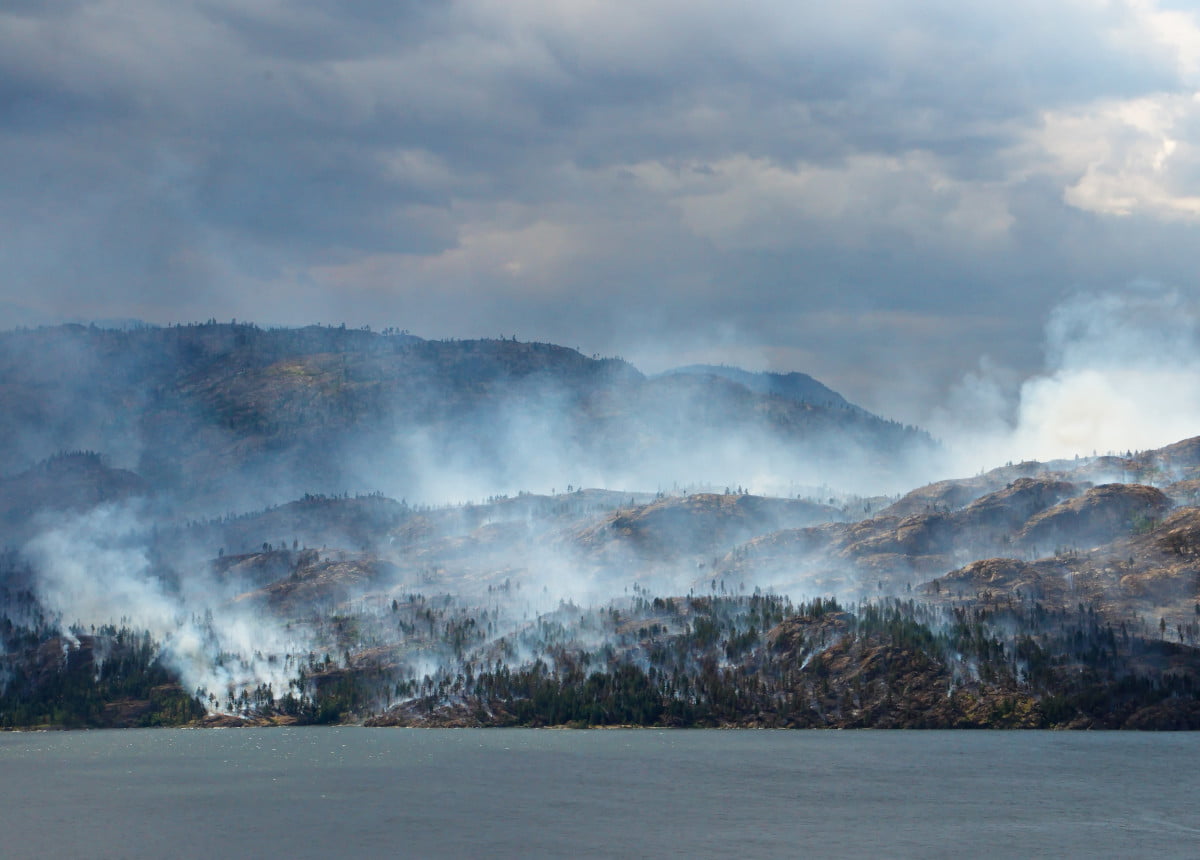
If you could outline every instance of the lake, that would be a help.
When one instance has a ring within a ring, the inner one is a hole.
[[[219,858],[248,856],[571,857],[847,857],[1200,856],[1200,734],[639,730],[586,731],[373,729],[342,727],[221,730],[142,730],[0,734],[0,856],[10,858],[66,856]]]

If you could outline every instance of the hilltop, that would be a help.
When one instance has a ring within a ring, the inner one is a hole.
[[[783,373],[765,372],[751,372],[725,365],[690,365],[666,371],[658,376],[665,377],[677,375],[714,376],[729,380],[761,394],[767,394],[805,403],[846,409],[861,410],[838,393],[807,374],[796,372]]]

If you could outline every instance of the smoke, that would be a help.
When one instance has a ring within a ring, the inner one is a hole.
[[[1057,309],[1046,324],[1046,370],[1026,380],[986,359],[960,383],[933,423],[947,454],[931,453],[918,435],[851,409],[802,408],[782,397],[758,398],[738,384],[714,378],[647,379],[626,364],[590,362],[569,350],[504,341],[444,345],[325,330],[282,333],[214,326],[178,333],[194,346],[212,340],[212,358],[238,371],[212,377],[190,405],[164,381],[154,397],[178,397],[170,411],[140,399],[129,411],[157,412],[155,421],[117,423],[141,432],[135,466],[153,466],[155,498],[100,505],[85,513],[44,515],[23,551],[36,570],[37,599],[69,629],[111,624],[150,632],[186,688],[226,696],[268,685],[282,697],[314,650],[357,658],[359,650],[388,649],[395,664],[446,672],[473,660],[530,658],[539,617],[580,618],[575,641],[594,647],[601,633],[583,627],[584,612],[640,594],[739,593],[775,586],[794,598],[833,594],[849,599],[883,591],[885,584],[817,551],[781,538],[777,556],[753,565],[737,553],[744,540],[818,522],[779,520],[764,507],[746,506],[744,530],[725,525],[739,493],[691,510],[680,505],[647,518],[607,513],[647,502],[655,491],[733,487],[779,496],[823,485],[822,501],[839,493],[881,494],[1015,460],[1160,446],[1200,432],[1200,313],[1179,293],[1141,284],[1119,294],[1079,295]],[[237,565],[213,567],[218,546],[242,551],[266,543],[295,544],[297,539],[346,551],[347,565],[292,570],[283,607],[244,597],[268,584]],[[245,511],[315,492],[373,491],[427,505],[514,495],[484,506],[434,510],[332,497],[249,515]],[[172,378],[172,358],[143,343],[144,368],[127,359],[129,388]],[[214,504],[245,516],[188,530],[181,521]],[[64,444],[77,444],[71,433],[108,407],[98,401],[59,425]],[[45,413],[69,408],[88,388],[72,383]],[[295,339],[307,338],[316,344],[297,359]],[[188,364],[204,379],[210,357]],[[582,486],[622,492],[578,493]],[[753,552],[775,553],[770,539]],[[95,448],[110,441],[96,428]]]
[[[933,414],[929,426],[947,445],[950,469],[961,475],[1009,461],[1034,459],[1045,460],[1159,447],[1200,433],[1200,308],[1181,292],[1149,284],[1136,284],[1121,292],[1076,295],[1053,310],[1046,326],[1046,368],[1019,384],[1014,374],[983,360],[979,372],[968,374],[953,391],[947,405]]]
[[[161,645],[160,660],[177,671],[186,691],[203,690],[218,696],[269,685],[277,696],[286,694],[301,656],[309,654],[311,641],[304,624],[283,624],[252,604],[234,600],[245,584],[216,579],[205,564],[183,560],[184,574],[156,567],[149,544],[152,527],[142,504],[104,504],[85,513],[48,519],[39,534],[23,550],[38,572],[33,585],[43,607],[61,619],[63,633],[108,625],[149,632]]]
[[[815,409],[795,405],[796,415],[776,419],[768,410],[793,408],[782,399],[764,402],[727,380],[643,380],[581,393],[559,379],[536,377],[495,393],[492,401],[436,427],[403,427],[383,445],[344,444],[342,457],[351,467],[344,476],[360,488],[430,504],[446,504],[528,492],[553,494],[584,486],[633,493],[742,486],[764,495],[795,495],[800,488],[834,487],[840,492],[869,495],[902,491],[921,475],[932,444],[925,436],[846,408]],[[797,431],[788,422],[808,422]]]

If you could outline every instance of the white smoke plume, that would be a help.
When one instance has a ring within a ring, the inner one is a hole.
[[[148,632],[161,644],[161,660],[177,671],[186,691],[204,690],[221,699],[268,684],[277,697],[286,694],[302,658],[309,653],[310,638],[299,624],[283,625],[251,603],[234,601],[241,584],[217,581],[203,563],[196,563],[176,582],[155,570],[148,550],[146,522],[133,504],[103,505],[84,513],[58,517],[25,546],[25,552],[38,570],[35,587],[42,605],[61,618],[64,635],[73,627],[87,629],[108,624]]]
[[[947,445],[953,469],[962,474],[1008,461],[1063,458],[1159,447],[1200,433],[1200,308],[1184,293],[1148,284],[1136,284],[1119,293],[1079,294],[1053,310],[1046,328],[1046,368],[1018,385],[1013,374],[983,361],[980,371],[963,378],[947,406],[933,415],[929,426]]]

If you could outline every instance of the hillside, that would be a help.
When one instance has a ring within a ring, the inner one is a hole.
[[[700,468],[731,450],[746,464],[761,453],[784,485],[793,481],[791,449],[829,465],[870,438],[874,459],[889,460],[888,446],[924,438],[856,410],[755,391],[726,376],[694,373],[648,379],[624,362],[589,359],[559,347],[510,341],[448,342],[330,329],[266,332],[247,325],[118,332],[70,328],[15,333],[3,341],[9,461],[51,443],[90,443],[11,471],[0,486],[0,726],[230,725],[353,722],[387,725],[1200,728],[1200,437],[1139,453],[1005,466],[970,478],[943,480],[882,499],[833,491],[777,495],[731,487],[582,485],[558,479],[608,458],[633,470],[639,457],[667,457],[678,469]],[[467,494],[477,471],[521,481],[548,460],[557,485],[437,504],[421,497],[419,474]],[[350,476],[398,481],[405,493],[321,489]],[[17,341],[59,357],[32,367],[14,352]],[[411,475],[401,479],[395,448],[405,448]]]
[[[584,484],[643,490],[694,482],[745,483],[772,475],[771,462],[787,462],[802,482],[812,462],[899,479],[910,461],[926,456],[934,446],[928,435],[825,397],[821,402],[779,396],[722,376],[690,374],[648,378],[622,360],[588,358],[561,346],[512,340],[430,341],[405,334],[321,328],[263,330],[248,324],[210,324],[122,331],[66,326],[0,334],[0,439],[0,475],[14,475],[63,450],[97,451],[115,467],[132,470],[175,503],[211,513],[286,502],[307,493],[375,492],[432,499],[461,484],[460,499]]]
[[[755,373],[724,365],[690,365],[664,372],[659,376],[668,377],[678,375],[713,376],[730,380],[752,391],[810,404],[847,409],[859,409],[838,393],[807,374],[797,372],[783,373],[761,372]]]

